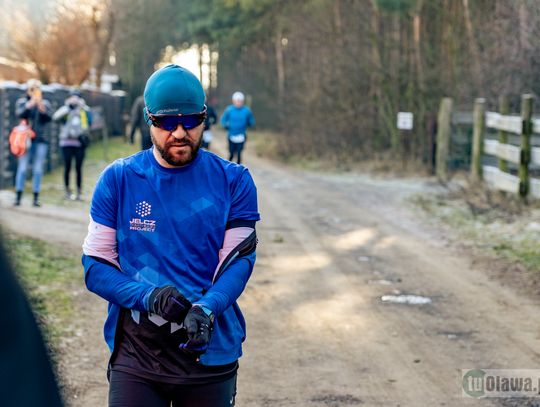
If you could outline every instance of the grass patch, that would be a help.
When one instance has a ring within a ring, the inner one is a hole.
[[[57,342],[58,336],[69,336],[71,329],[69,321],[73,319],[73,287],[79,286],[83,278],[83,271],[80,262],[80,253],[75,254],[60,246],[35,239],[6,234],[7,247],[18,274],[27,294],[30,298],[33,309],[47,338],[53,343]],[[128,156],[139,151],[138,144],[132,145],[125,142],[123,137],[115,137],[108,140],[106,153],[103,141],[94,141],[87,150],[83,170],[83,193],[85,198],[83,202],[66,200],[64,196],[63,175],[63,166],[58,167],[43,178],[41,197],[42,203],[58,206],[86,209],[95,185],[98,176],[108,164],[118,158]],[[74,168],[71,174],[74,180]]]
[[[283,146],[280,146],[280,141],[286,136],[276,132],[256,130],[249,133],[248,148],[252,148],[257,156],[280,162],[300,170],[334,172],[345,172],[356,171],[373,174],[382,174],[400,178],[404,177],[429,174],[425,164],[417,160],[405,159],[398,159],[390,152],[364,152],[345,146],[340,150],[334,152],[330,151],[321,156],[313,151],[307,151],[303,153],[289,151],[285,151]]]
[[[31,301],[33,309],[47,337],[54,343],[60,336],[69,335],[71,330],[69,320],[73,318],[73,300],[72,287],[79,285],[83,278],[83,273],[80,261],[80,253],[75,254],[59,246],[35,239],[7,234],[7,245],[21,281]],[[83,202],[66,200],[64,196],[63,175],[63,166],[58,167],[44,177],[42,185],[41,201],[47,204],[76,208],[86,208],[92,194],[98,176],[108,164],[118,158],[128,156],[139,151],[138,144],[132,145],[125,142],[123,137],[110,138],[107,144],[106,155],[104,143],[100,141],[93,142],[87,150],[83,170],[83,193],[85,198]]]
[[[78,255],[67,252],[64,248],[35,239],[8,234],[6,239],[7,249],[14,264],[19,280],[23,286],[32,306],[34,312],[48,341],[57,344],[59,337],[72,334],[69,322],[74,316],[73,298],[72,289],[84,276]]]
[[[248,146],[253,145],[253,148],[257,156],[267,158],[271,158],[275,159],[279,156],[278,149],[278,143],[277,139],[278,135],[274,132],[257,130],[249,133]]]
[[[336,157],[332,158],[327,157],[323,159],[312,154],[310,155],[293,154],[291,153],[285,154],[280,150],[279,139],[283,136],[275,132],[267,131],[257,130],[249,133],[248,148],[252,148],[257,156],[277,161],[298,169],[316,171],[346,171],[351,169],[351,161]]]
[[[511,260],[518,261],[522,264],[529,270],[536,271],[540,271],[540,252],[538,249],[538,240],[522,240],[519,245],[514,244],[502,243],[494,247],[495,252]]]
[[[522,265],[528,270],[534,272],[540,272],[540,253],[538,249],[540,241],[540,209],[537,204],[526,206],[518,198],[489,190],[478,188],[473,189],[462,189],[445,194],[432,196],[420,195],[413,196],[410,200],[415,206],[423,210],[432,219],[448,226],[457,233],[458,238],[468,245],[476,247],[486,248],[498,256]]]

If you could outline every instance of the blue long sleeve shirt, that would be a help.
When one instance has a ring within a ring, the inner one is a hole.
[[[233,105],[229,105],[225,110],[221,118],[221,124],[228,132],[229,136],[237,135],[246,133],[248,127],[254,126],[255,122],[253,115],[250,109],[245,105],[239,108]]]
[[[105,326],[105,339],[111,350],[114,350],[120,308],[141,312],[148,311],[148,297],[155,287],[173,285],[193,303],[201,304],[215,313],[214,331],[208,351],[201,357],[202,364],[219,365],[233,362],[242,355],[241,345],[245,337],[245,322],[236,301],[244,289],[253,269],[256,257],[255,253],[235,258],[214,285],[212,279],[217,265],[227,226],[233,220],[258,221],[259,217],[255,184],[246,168],[226,161],[209,152],[200,150],[196,159],[188,166],[171,169],[161,167],[154,158],[151,148],[126,159],[118,160],[106,169],[98,181],[92,201],[90,214],[93,221],[116,230],[117,251],[120,268],[91,256],[83,255],[87,288],[109,301],[109,313]]]

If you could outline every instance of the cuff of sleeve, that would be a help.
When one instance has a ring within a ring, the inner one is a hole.
[[[217,292],[209,292],[202,298],[196,302],[196,304],[211,311],[216,316],[220,315],[223,310],[224,306],[221,304],[226,304],[228,300],[228,296],[223,293]]]
[[[157,287],[151,286],[145,294],[142,299],[142,303],[145,311],[150,311],[150,305],[149,303],[150,297],[153,292]]]
[[[99,223],[105,226],[115,229],[117,228],[116,222],[112,221],[114,220],[107,219],[98,215],[94,214],[96,213],[91,213],[90,216],[93,221],[97,223]]]
[[[197,304],[193,304],[193,306],[198,306],[204,311],[206,315],[210,317],[211,316],[214,314],[212,310],[207,307],[206,306],[199,303],[195,303]]]

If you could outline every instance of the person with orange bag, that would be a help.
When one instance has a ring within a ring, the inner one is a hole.
[[[32,173],[33,207],[40,207],[39,195],[41,188],[41,181],[44,171],[44,166],[46,161],[50,139],[49,126],[52,116],[52,109],[49,101],[42,97],[41,82],[35,79],[32,79],[27,82],[27,95],[17,100],[16,105],[15,112],[18,117],[27,121],[35,134],[31,147],[27,152],[18,158],[18,163],[16,175],[16,196],[14,205],[19,207],[22,198],[28,166],[32,162]]]

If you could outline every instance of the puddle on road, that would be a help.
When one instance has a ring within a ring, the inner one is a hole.
[[[383,295],[381,298],[381,302],[392,303],[410,305],[423,305],[432,303],[431,298],[423,296],[413,295]]]
[[[375,285],[390,285],[394,284],[394,282],[389,280],[382,279],[379,279],[375,280],[370,280],[369,279],[368,284]]]
[[[474,331],[441,331],[436,333],[439,335],[444,336],[449,339],[453,340],[460,339],[468,339],[472,337]]]

